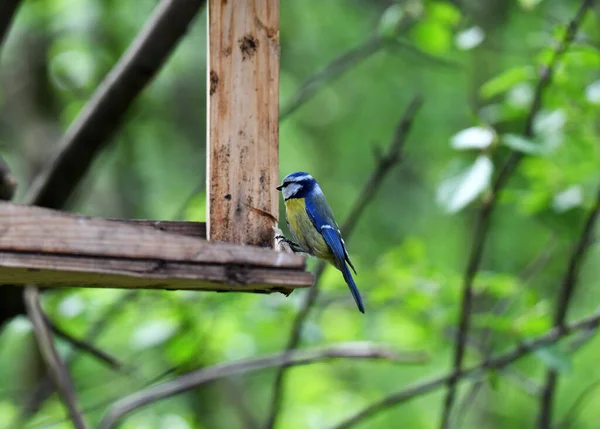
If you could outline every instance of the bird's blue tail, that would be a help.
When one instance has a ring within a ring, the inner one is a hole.
[[[355,283],[348,267],[343,261],[341,270],[344,278],[349,288],[358,308],[360,312],[364,314],[365,311],[362,299],[358,289]]]

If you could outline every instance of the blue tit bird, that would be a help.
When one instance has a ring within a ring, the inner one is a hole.
[[[350,260],[346,247],[339,228],[334,218],[333,212],[316,180],[310,174],[303,172],[297,172],[287,175],[276,189],[282,192],[285,203],[287,224],[296,242],[279,235],[276,238],[289,244],[293,251],[306,253],[328,262],[342,272],[343,276],[360,311],[365,312],[361,296],[355,283],[348,266],[357,274]]]

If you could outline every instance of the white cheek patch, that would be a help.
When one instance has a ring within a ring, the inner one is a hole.
[[[283,193],[284,199],[287,199],[293,196],[302,189],[302,185],[301,185],[297,183],[291,183],[283,189]]]

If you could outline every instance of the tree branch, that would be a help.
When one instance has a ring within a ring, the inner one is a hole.
[[[280,122],[284,120],[298,109],[303,104],[311,98],[327,83],[341,76],[350,69],[378,52],[387,45],[387,41],[378,36],[371,36],[356,47],[352,48],[345,52],[329,64],[322,70],[311,76],[306,80],[281,110],[280,117]]]
[[[90,165],[94,157],[107,142],[116,130],[133,101],[159,71],[162,65],[176,46],[200,8],[205,4],[205,0],[165,0],[160,2],[151,17],[127,50],[96,91],[79,116],[67,131],[59,146],[59,152],[46,166],[34,181],[25,198],[25,203],[52,208],[59,208],[63,207]]]
[[[590,244],[596,222],[600,212],[600,187],[599,187],[595,203],[590,211],[578,241],[577,245],[572,254],[570,259],[568,268],[562,283],[559,297],[556,303],[556,308],[553,323],[555,327],[560,327],[564,325],[568,309],[570,303],[576,286],[583,261]],[[540,401],[540,414],[538,420],[538,428],[543,429],[550,428],[552,421],[553,400],[557,382],[558,373],[550,368],[546,373],[546,377]]]
[[[473,283],[480,266],[487,237],[491,223],[491,217],[497,201],[497,197],[519,164],[523,156],[521,152],[513,151],[502,167],[492,186],[492,191],[488,200],[484,202],[476,222],[475,233],[468,262],[464,276],[458,339],[455,350],[453,366],[456,372],[461,368],[468,335],[472,305],[472,295]],[[523,133],[525,137],[530,138],[534,137],[534,120],[542,105],[544,92],[551,82],[554,70],[560,59],[572,42],[586,12],[594,0],[583,0],[577,14],[570,23],[562,41],[558,45],[548,65],[542,72],[534,92],[534,97],[527,116]],[[452,409],[456,396],[455,380],[451,378],[448,382],[448,390],[445,400],[441,423],[441,428],[448,428]]]
[[[392,361],[397,363],[412,364],[422,363],[427,357],[421,352],[399,353],[386,346],[368,342],[357,342],[355,343],[345,343],[313,349],[279,353],[252,359],[220,364],[188,373],[169,381],[142,390],[118,401],[111,407],[99,425],[99,429],[112,429],[126,415],[133,411],[149,404],[190,390],[218,379],[282,365],[300,366],[332,359],[342,358],[365,359],[380,359]]]
[[[21,3],[21,0],[3,0],[0,4],[0,45],[3,44],[9,31],[14,17]]]
[[[27,287],[25,293],[25,303],[29,317],[33,325],[38,344],[42,355],[48,367],[49,372],[54,382],[58,392],[66,406],[72,421],[76,429],[86,429],[82,413],[79,407],[74,388],[66,367],[61,361],[55,348],[53,338],[49,328],[46,323],[46,319],[40,304],[39,293],[36,287]]]
[[[55,335],[70,343],[74,347],[96,358],[110,367],[115,370],[120,370],[124,365],[115,357],[95,346],[89,341],[76,338],[56,325],[44,314],[45,321],[47,325]]]
[[[373,404],[346,420],[330,429],[346,429],[388,408],[429,393],[447,384],[453,379],[455,383],[463,379],[478,375],[483,371],[491,369],[501,369],[530,354],[539,349],[555,343],[563,337],[582,330],[595,329],[600,325],[600,310],[591,315],[583,318],[571,324],[552,328],[546,333],[531,340],[522,342],[508,351],[470,367],[418,382],[407,388],[392,394]]]
[[[340,77],[349,70],[358,64],[367,59],[387,46],[397,47],[403,45],[403,42],[399,40],[399,36],[411,27],[417,17],[416,13],[408,11],[406,15],[396,27],[394,36],[397,40],[389,36],[387,38],[376,34],[370,36],[359,45],[345,52],[328,64],[325,68],[311,76],[304,82],[291,99],[280,111],[280,122],[296,111],[299,107],[311,98],[328,83]],[[419,51],[412,46],[413,51]],[[404,47],[411,47],[406,43]]]
[[[12,174],[8,165],[0,155],[0,200],[5,201],[9,201],[13,198],[17,185],[16,179]]]
[[[85,343],[90,344],[94,343],[99,335],[105,328],[111,316],[120,312],[130,301],[138,296],[138,291],[132,290],[124,294],[106,308],[96,322],[93,323],[86,335]],[[52,381],[47,373],[36,385],[25,401],[24,409],[26,415],[30,414],[30,418],[39,409],[45,400],[53,391]],[[64,339],[72,344],[75,348],[65,355],[64,362],[68,369],[81,355],[77,352],[82,351],[88,352],[88,350],[78,348],[78,340],[73,338],[68,333],[64,332],[69,337]],[[115,363],[121,364],[121,369],[123,366],[120,361],[116,361]],[[97,350],[101,353],[105,352]]]
[[[518,276],[521,283],[525,283],[545,267],[548,263],[555,249],[555,238],[553,234],[546,244],[545,242],[542,249],[521,271]],[[480,379],[473,382],[471,389],[464,397],[458,407],[455,423],[456,428],[461,427],[461,421],[464,419],[469,407],[473,404],[477,396],[487,381],[484,379]],[[484,360],[490,358],[493,351],[493,345],[491,339],[493,331],[491,328],[487,328],[482,331],[477,347],[480,355],[480,359]],[[522,388],[529,394],[536,397],[541,393],[541,386],[531,380],[526,379],[524,375],[513,376],[514,380],[519,382]],[[490,310],[491,314],[499,315],[506,312],[511,305],[516,301],[518,294],[507,299],[497,301]],[[505,370],[504,375],[509,375]]]
[[[422,99],[418,96],[411,101],[398,124],[391,144],[387,153],[379,159],[377,165],[361,191],[341,229],[343,234],[346,238],[350,236],[357,222],[368,205],[373,199],[380,186],[390,169],[402,160],[402,152],[415,116],[422,103]],[[302,329],[310,311],[318,296],[318,284],[326,265],[321,260],[315,269],[315,284],[310,290],[293,323],[289,340],[285,350],[287,354],[297,348],[300,340]],[[284,396],[283,389],[285,377],[286,366],[282,365],[278,370],[275,376],[271,403],[265,428],[274,429]]]

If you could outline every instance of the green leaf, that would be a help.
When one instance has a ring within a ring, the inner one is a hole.
[[[452,26],[456,25],[460,22],[461,16],[460,10],[449,2],[433,2],[429,4],[427,12],[428,16],[436,20]]]
[[[519,0],[518,2],[520,6],[527,10],[532,10],[542,2],[542,0]]]
[[[493,163],[487,156],[481,155],[465,170],[459,174],[442,182],[438,188],[437,193],[437,201],[450,213],[454,213],[459,211],[475,199],[485,190],[489,187],[493,171]]]
[[[480,94],[485,100],[505,92],[517,84],[527,80],[534,79],[536,75],[534,67],[530,66],[523,66],[510,69],[491,79],[481,86],[480,90]]]
[[[582,205],[584,201],[584,196],[583,187],[580,185],[573,185],[559,193],[555,195],[552,201],[552,207],[557,213],[562,213]]]
[[[514,150],[524,153],[534,155],[544,154],[544,150],[542,145],[534,142],[524,137],[514,134],[504,134],[501,139],[502,144]]]
[[[132,346],[137,349],[144,349],[153,347],[163,343],[172,337],[177,331],[177,324],[171,320],[161,319],[157,319],[155,320],[148,320],[139,325],[133,333],[131,340]]]
[[[561,373],[570,372],[573,368],[571,357],[561,348],[557,345],[553,345],[535,350],[535,356],[539,358],[547,367]]]
[[[499,315],[491,313],[484,313],[476,316],[475,323],[478,328],[490,329],[496,332],[508,333],[512,332],[512,320],[509,316]]]
[[[487,380],[490,386],[493,390],[497,390],[499,383],[500,378],[498,373],[499,372],[494,369],[490,369],[487,373]]]
[[[456,149],[484,149],[490,146],[494,141],[496,136],[493,129],[485,127],[470,127],[459,132],[451,138],[451,146]]]
[[[491,295],[495,298],[506,298],[513,295],[519,291],[521,286],[519,283],[518,277],[512,275],[500,273],[484,271],[482,271],[475,277],[474,287],[476,291]]]
[[[526,311],[517,318],[513,319],[514,331],[525,337],[537,335],[547,330],[551,327],[551,323],[543,302],[538,302],[533,308],[528,311]]]
[[[426,52],[437,55],[446,53],[450,48],[452,44],[452,35],[449,29],[443,24],[434,20],[429,19],[420,22],[416,25],[411,32],[411,34],[420,49]]]
[[[405,14],[403,9],[401,5],[397,4],[393,4],[385,10],[379,22],[378,29],[378,33],[381,37],[385,38],[390,39],[394,38]]]
[[[588,102],[592,104],[600,104],[600,80],[597,80],[587,86],[585,90],[585,96]]]
[[[478,46],[485,40],[485,35],[484,30],[477,26],[473,26],[458,33],[455,38],[455,42],[458,48],[462,50],[469,50],[474,48]]]

